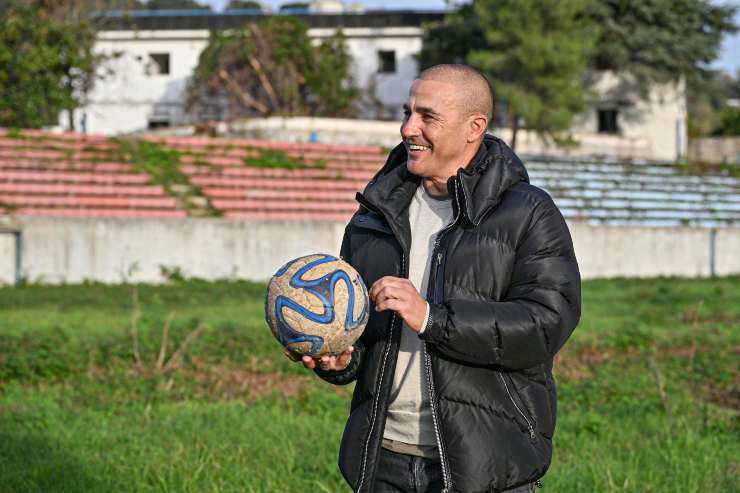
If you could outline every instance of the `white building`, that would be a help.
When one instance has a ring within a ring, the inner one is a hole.
[[[99,33],[96,51],[113,57],[102,70],[105,75],[89,96],[89,103],[75,115],[78,127],[89,133],[117,134],[188,123],[184,110],[186,83],[198,62],[198,57],[207,44],[210,30],[235,28],[269,14],[241,11],[219,13],[207,12],[163,12],[135,12],[109,20],[107,29]],[[352,76],[357,85],[373,96],[374,104],[363,106],[364,117],[392,120],[397,119],[411,83],[419,72],[415,56],[421,49],[422,23],[443,19],[444,11],[397,11],[337,12],[337,1],[316,2],[309,11],[297,14],[310,25],[309,34],[315,40],[331,36],[341,27],[353,59]],[[647,102],[626,98],[617,78],[607,73],[597,77],[594,87],[601,98],[591,109],[579,117],[573,130],[580,147],[567,153],[667,160],[674,160],[686,154],[686,105],[683,85],[652,88]],[[558,153],[556,149],[549,148],[534,135],[523,132],[519,139],[521,151],[533,153]],[[506,138],[506,129],[498,134]]]

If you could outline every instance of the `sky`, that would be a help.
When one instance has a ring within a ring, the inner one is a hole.
[[[740,68],[740,32],[730,36],[725,36],[720,51],[718,59],[710,65],[711,67],[725,70],[734,76]],[[419,9],[438,9],[445,8],[446,4],[445,0],[397,0],[393,1],[371,0],[360,0],[368,8],[380,9],[384,8],[389,9],[412,8]],[[200,2],[210,4],[215,10],[221,10],[228,0],[201,0]],[[262,4],[275,7],[292,0],[260,0]],[[715,3],[720,4],[740,6],[740,0],[716,0]],[[734,19],[736,25],[740,26],[740,9]]]

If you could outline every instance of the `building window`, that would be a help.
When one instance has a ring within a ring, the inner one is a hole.
[[[147,75],[166,75],[170,74],[170,53],[150,53],[148,62],[147,67]]]
[[[164,120],[152,119],[148,121],[148,129],[152,130],[153,129],[163,128],[170,127],[170,123],[168,120]]]
[[[598,109],[598,132],[612,134],[619,133],[618,118],[618,109]]]
[[[391,50],[391,51],[380,50],[376,53],[378,53],[378,66],[379,64],[378,73],[396,73],[396,56],[395,51]]]

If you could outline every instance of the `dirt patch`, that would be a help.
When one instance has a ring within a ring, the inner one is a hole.
[[[276,392],[284,397],[293,397],[298,395],[309,387],[312,382],[308,377],[292,376],[275,373],[262,373],[247,369],[229,368],[221,366],[205,366],[192,370],[187,370],[183,372],[206,388],[211,396],[222,396],[244,399],[249,403],[271,395]]]
[[[731,381],[726,385],[721,386],[716,384],[710,384],[704,389],[709,401],[722,407],[732,409],[736,411],[740,411],[740,374],[735,373]]]
[[[593,377],[592,368],[612,359],[614,355],[612,351],[602,349],[592,346],[586,346],[573,350],[566,349],[555,357],[553,371],[558,376],[568,380],[585,380]]]
[[[740,411],[740,385],[735,384],[730,386],[727,388],[712,388],[709,393],[709,400],[715,404],[720,406],[738,411]]]
[[[233,364],[213,364],[196,359],[167,371],[148,365],[138,366],[134,364],[125,370],[125,374],[130,378],[143,381],[156,382],[157,391],[168,395],[174,399],[204,398],[210,400],[240,400],[250,403],[274,394],[288,398],[297,396],[315,386],[318,378],[308,372],[304,375],[290,375],[267,371],[256,371],[257,365],[237,366]],[[121,369],[106,368],[90,365],[87,370],[87,376],[100,381],[116,382],[115,374]]]
[[[610,348],[601,348],[594,346],[580,346],[572,350],[567,347],[555,357],[553,370],[555,374],[569,380],[584,380],[593,377],[592,369],[607,362],[625,362],[639,358],[644,358],[646,353],[644,349],[633,347],[618,351]],[[713,350],[708,346],[690,345],[686,346],[677,346],[661,348],[656,355],[658,361],[670,358],[686,358],[690,367],[697,354]],[[734,348],[734,352],[738,353],[738,348]]]

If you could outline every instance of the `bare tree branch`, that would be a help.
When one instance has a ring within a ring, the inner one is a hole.
[[[225,69],[220,69],[218,72],[218,76],[224,81],[232,92],[237,95],[242,103],[246,106],[254,109],[264,115],[270,114],[270,110],[267,106],[260,102],[247,92],[241,89],[237,83],[231,78]]]

